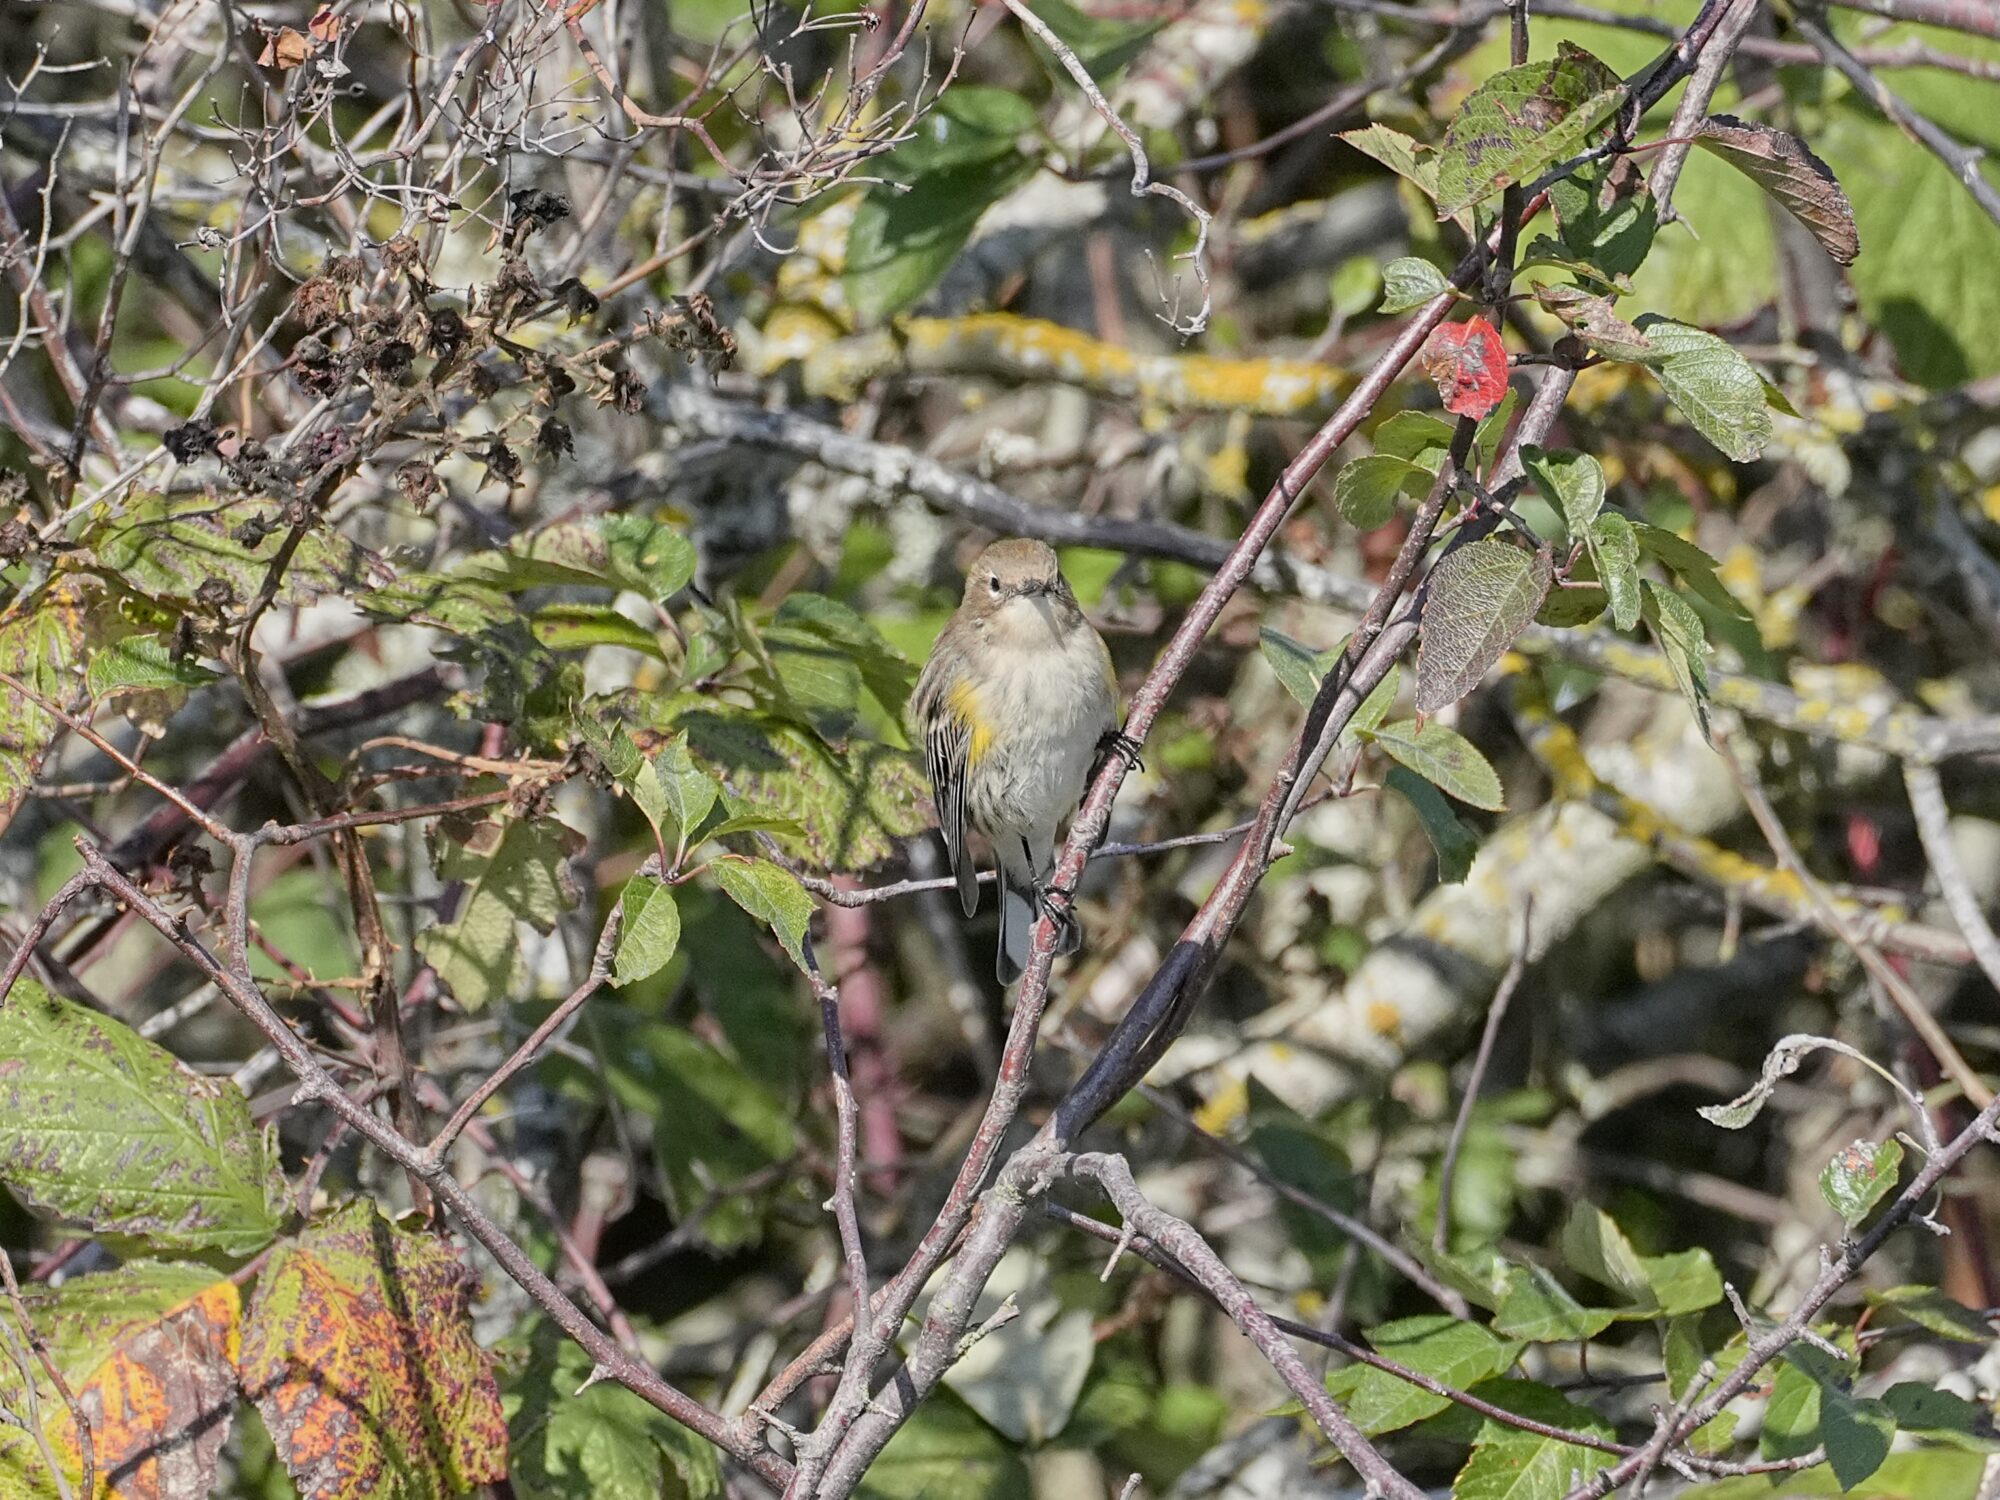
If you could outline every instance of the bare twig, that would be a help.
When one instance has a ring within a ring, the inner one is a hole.
[[[1908,1025],[1969,1100],[1984,1108],[1995,1097],[1911,986],[1864,935],[1858,932],[1803,862],[1754,771],[1733,741],[1718,733],[1736,779],[1757,826],[1781,864],[1796,877],[1831,931],[1853,952]]]
[[[1891,90],[1820,23],[1804,15],[1794,17],[1794,26],[1817,48],[1829,66],[1839,72],[1891,122],[1941,161],[1994,223],[2000,226],[2000,191],[1986,178],[1981,165],[1985,152],[1963,144],[1915,110]],[[2000,7],[1984,7],[1992,25],[1988,35],[2000,35]]]
[[[1441,1252],[1448,1246],[1453,1185],[1458,1157],[1505,1013],[1521,980],[1531,948],[1532,902],[1522,908],[1519,936],[1512,959],[1493,996],[1471,1070],[1469,1074],[1440,1167],[1438,1205],[1433,1244]]]
[[[1188,1270],[1271,1364],[1329,1439],[1361,1476],[1371,1492],[1399,1500],[1419,1500],[1424,1493],[1394,1468],[1329,1397],[1324,1384],[1299,1356],[1275,1324],[1194,1227],[1151,1204],[1139,1190],[1123,1157],[1087,1153],[1051,1163],[1051,1170],[1096,1181],[1118,1209],[1128,1229],[1145,1235]]]
[[[1134,197],[1161,196],[1179,205],[1197,222],[1195,246],[1175,259],[1188,261],[1202,293],[1201,307],[1183,320],[1176,306],[1162,320],[1184,338],[1196,336],[1207,328],[1213,297],[1207,261],[1208,243],[1212,215],[1181,189],[1152,177],[1149,158],[1139,135],[1120,118],[1076,54],[1023,0],[1002,0],[1010,12],[1052,52],[1107,125],[1124,143],[1133,161],[1131,191]]]
[[[1936,769],[1927,765],[1906,762],[1904,774],[1919,836],[1946,902],[1987,981],[2000,993],[2000,942],[1971,887],[1951,833],[1949,812]]]

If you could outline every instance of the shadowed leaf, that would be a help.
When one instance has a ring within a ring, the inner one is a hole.
[[[489,1357],[475,1344],[466,1311],[475,1279],[444,1239],[391,1226],[367,1203],[353,1203],[331,1214],[279,1249],[262,1273],[244,1326],[240,1376],[305,1500],[355,1496],[442,1497],[506,1477],[507,1433]]]

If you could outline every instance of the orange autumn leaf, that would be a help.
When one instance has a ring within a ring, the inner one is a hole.
[[[134,1262],[115,1271],[78,1277],[59,1289],[33,1288],[26,1293],[30,1319],[41,1332],[90,1429],[97,1500],[199,1500],[213,1493],[218,1462],[238,1395],[234,1369],[240,1325],[238,1288],[209,1268],[193,1264]],[[19,1371],[0,1381],[0,1407],[38,1413],[46,1443],[61,1465],[72,1493],[81,1493],[82,1456],[74,1419],[67,1405],[37,1368],[34,1394],[21,1390]],[[56,1493],[39,1440],[10,1427],[0,1447],[0,1495]]]
[[[266,43],[258,59],[258,65],[286,70],[298,67],[308,59],[314,49],[313,41],[305,34],[287,25],[266,34]]]
[[[309,1500],[379,1495],[444,1496],[505,1478],[508,1439],[498,1389],[487,1355],[475,1344],[466,1310],[475,1279],[448,1242],[433,1234],[405,1231],[379,1218],[369,1203],[354,1203],[321,1220],[280,1250],[262,1273],[246,1322],[238,1370],[301,1494]]]
[[[334,41],[340,36],[346,24],[346,19],[335,13],[331,7],[323,7],[314,14],[308,25],[307,32],[317,43],[324,44]]]

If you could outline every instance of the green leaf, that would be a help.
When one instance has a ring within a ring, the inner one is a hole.
[[[1726,455],[1742,463],[1759,457],[1773,432],[1762,380],[1746,360],[1727,342],[1710,333],[1647,313],[1634,323],[1653,345],[1653,353],[1638,362],[1653,370],[1669,398],[1700,434]]]
[[[1114,75],[1137,56],[1163,23],[1157,20],[1127,21],[1086,14],[1064,0],[1039,0],[1034,11],[1065,45],[1069,46],[1100,86],[1108,85]]]
[[[1380,453],[1353,460],[1341,468],[1334,481],[1334,497],[1342,517],[1358,530],[1371,530],[1386,523],[1394,513],[1396,499],[1413,480],[1428,479],[1429,475],[1415,463]]]
[[[864,869],[892,856],[901,840],[928,828],[927,788],[918,756],[887,745],[851,738],[837,748],[805,730],[773,715],[742,712],[703,698],[675,708],[668,716],[668,727],[685,732],[693,761],[728,787],[738,800],[733,812],[774,817],[800,832],[773,832],[785,853],[815,871]]]
[[[245,523],[278,519],[274,503],[254,498],[220,501],[201,495],[172,497],[148,496],[115,507],[104,501],[84,512],[74,539],[93,554],[98,567],[117,576],[142,599],[191,606],[222,591],[222,602],[245,608],[258,595],[290,532],[283,523],[251,545],[236,534]],[[282,572],[275,597],[282,602],[303,603],[322,594],[348,592],[389,580],[382,562],[321,521],[307,530]]]
[[[671,888],[649,876],[638,876],[629,882],[624,893],[624,912],[615,952],[611,983],[621,987],[639,982],[658,972],[673,958],[680,938],[680,916]]]
[[[79,675],[85,656],[115,628],[103,587],[94,580],[58,577],[43,589],[23,597],[0,626],[0,671],[22,682],[42,698],[70,712],[87,706]],[[16,691],[0,690],[0,827],[4,827],[31,788],[44,759],[64,727],[52,713]]]
[[[607,1082],[621,1104],[653,1120],[652,1146],[668,1209],[677,1223],[691,1224],[702,1245],[717,1251],[755,1245],[766,1232],[771,1193],[782,1190],[782,1182],[752,1191],[750,1179],[770,1179],[772,1167],[791,1161],[799,1147],[793,1109],[776,1088],[752,1076],[742,1061],[679,1025],[645,1018],[626,1008],[612,1007],[601,1020],[618,1038],[618,1046],[604,1056],[602,1075],[551,1059],[549,1075],[595,1100]],[[699,984],[702,965],[694,965],[689,978]],[[690,903],[689,926],[697,922],[697,911]]]
[[[1477,748],[1448,726],[1432,721],[1405,720],[1378,726],[1372,737],[1398,763],[1462,802],[1491,812],[1505,808],[1504,793],[1496,772]]]
[[[1642,521],[1631,524],[1641,551],[1658,561],[1678,579],[1724,614],[1743,621],[1752,619],[1749,610],[1728,591],[1719,578],[1717,561],[1698,546],[1663,528]]]
[[[1699,616],[1678,594],[1649,580],[1643,580],[1642,614],[1665,655],[1670,671],[1706,738],[1708,734],[1706,703],[1709,692],[1706,659],[1706,633]]]
[[[573,603],[546,605],[535,611],[528,622],[536,640],[551,650],[582,650],[597,646],[618,646],[664,661],[669,660],[654,632],[631,620],[610,606]]]
[[[1648,1315],[1675,1318],[1699,1312],[1722,1301],[1724,1294],[1721,1278],[1710,1252],[1698,1247],[1659,1256],[1643,1256],[1639,1258],[1653,1306]]]
[[[1858,1139],[1833,1155],[1820,1175],[1821,1195],[1851,1229],[1859,1226],[1879,1203],[1896,1188],[1904,1153],[1901,1142],[1892,1139],[1878,1143]]]
[[[1435,475],[1448,451],[1454,435],[1454,424],[1429,413],[1408,411],[1397,413],[1381,423],[1371,435],[1376,454],[1406,459],[1414,463],[1428,474]]]
[[[1397,175],[1412,183],[1430,199],[1437,199],[1438,162],[1430,147],[1401,132],[1380,124],[1372,125],[1338,134],[1343,142],[1387,167]]]
[[[1622,155],[1608,163],[1592,162],[1550,188],[1550,197],[1564,249],[1608,277],[1632,274],[1645,261],[1657,228],[1657,211],[1644,173],[1633,159]]]
[[[715,1449],[623,1386],[609,1380],[592,1382],[592,1357],[547,1322],[538,1322],[528,1340],[512,1339],[501,1350],[511,1368],[503,1377],[502,1400],[508,1424],[508,1477],[519,1500],[720,1500],[725,1487]]]
[[[761,634],[783,689],[803,706],[850,715],[858,705],[860,690],[865,686],[891,718],[900,718],[915,679],[915,667],[868,622],[848,606],[818,594],[798,593],[788,596]]]
[[[1608,1214],[1587,1203],[1575,1206],[1565,1224],[1561,1241],[1563,1257],[1570,1267],[1633,1302],[1651,1299],[1651,1287],[1643,1264],[1627,1238]]]
[[[1609,599],[1603,588],[1589,581],[1587,576],[1591,571],[1586,556],[1573,568],[1569,585],[1553,587],[1535,616],[1536,624],[1558,629],[1572,628],[1591,622],[1605,613]]]
[[[1865,1294],[1870,1306],[1889,1310],[1929,1331],[1955,1342],[1981,1345],[1992,1342],[1995,1336],[1992,1326],[1982,1314],[1947,1296],[1938,1288],[1920,1285],[1906,1285],[1883,1291],[1872,1291]]]
[[[1371,734],[1378,728],[1395,702],[1400,687],[1400,671],[1392,663],[1384,676],[1357,706],[1349,721],[1345,734],[1354,737]]]
[[[1572,540],[1588,540],[1591,527],[1606,500],[1606,481],[1601,465],[1591,456],[1571,450],[1548,451],[1533,445],[1524,445],[1521,451],[1522,464],[1539,491],[1563,516],[1567,533]]]
[[[1585,535],[1587,550],[1604,589],[1615,626],[1620,630],[1631,629],[1640,619],[1641,595],[1639,572],[1640,549],[1633,523],[1617,511],[1598,515]]]
[[[544,934],[577,898],[565,864],[582,846],[581,837],[562,824],[546,819],[530,821],[505,815],[468,826],[441,827],[434,835],[437,874],[442,881],[464,882],[453,918],[418,931],[415,946],[462,1008],[475,1012],[496,999],[526,999],[530,973],[515,924],[525,921]]]
[[[862,1500],[942,1500],[946,1496],[975,1500],[1034,1500],[1036,1490],[1027,1462],[1013,1446],[949,1392],[938,1392],[922,1403],[870,1466],[857,1492]]]
[[[1849,1490],[1876,1472],[1889,1454],[1895,1435],[1895,1421],[1890,1409],[1879,1400],[1856,1397],[1831,1387],[1821,1390],[1820,1435],[1826,1447],[1828,1462],[1842,1490]]]
[[[1615,1455],[1487,1419],[1483,1421],[1471,1454],[1452,1485],[1453,1500],[1558,1500],[1617,1460]],[[1570,1402],[1545,1386],[1515,1380],[1491,1382],[1479,1392],[1482,1397],[1544,1424],[1607,1439],[1612,1436],[1610,1426],[1588,1408]]]
[[[893,180],[906,183],[916,181],[928,172],[1020,154],[1022,138],[1039,130],[1038,115],[1032,103],[1015,90],[954,83],[912,127],[913,135],[873,163],[876,170]]]
[[[507,550],[477,554],[452,571],[451,579],[509,592],[546,585],[571,584],[607,586],[640,594],[656,602],[665,602],[692,581],[696,559],[691,543],[668,526],[634,514],[616,513],[557,524],[518,539]]]
[[[1993,1414],[1987,1406],[1918,1382],[1900,1382],[1884,1392],[1880,1402],[1900,1430],[1971,1451],[1986,1453],[2000,1452],[2000,1434],[1996,1434]]]
[[[1367,1342],[1384,1358],[1461,1390],[1503,1372],[1512,1365],[1525,1345],[1517,1340],[1499,1338],[1480,1325],[1444,1315],[1421,1315],[1366,1330]],[[1345,1403],[1349,1417],[1369,1436],[1397,1430],[1447,1409],[1450,1401],[1373,1366],[1354,1364],[1332,1373],[1326,1382],[1330,1393]]]
[[[1492,1323],[1496,1331],[1532,1342],[1575,1342],[1594,1337],[1618,1318],[1614,1311],[1583,1306],[1545,1267],[1531,1265],[1516,1269],[1507,1293],[1501,1300]]]
[[[909,185],[881,183],[868,188],[854,217],[847,240],[844,282],[849,299],[863,318],[877,320],[907,309],[933,287],[968,242],[981,215],[1033,175],[1037,165],[1031,158],[998,156],[931,170]]]
[[[1454,702],[1472,690],[1533,618],[1549,588],[1554,568],[1547,550],[1529,551],[1491,537],[1454,550],[1439,561],[1428,579],[1417,671],[1416,707],[1420,713],[1431,713]]]
[[[1857,1500],[1908,1500],[1919,1495],[1926,1500],[1975,1500],[1986,1459],[1983,1454],[1942,1448],[1893,1453],[1876,1473],[1850,1492]],[[1788,1475],[1748,1475],[1690,1487],[1678,1492],[1688,1500],[1791,1500],[1800,1497],[1838,1494],[1837,1482],[1825,1464]]]
[[[2000,344],[1987,332],[2000,324],[2000,280],[1989,273],[2000,260],[2000,229],[1985,215],[1951,169],[1858,101],[1833,110],[1826,129],[1814,132],[1814,145],[1842,180],[1868,185],[1854,206],[1861,240],[1869,247],[1850,272],[1864,318],[1887,336],[1904,374],[1934,391],[2000,372]],[[1906,73],[1894,85],[1901,91],[1916,81]],[[1990,101],[1982,100],[1974,109],[1991,117]]]
[[[1320,683],[1326,672],[1339,660],[1340,647],[1318,652],[1269,627],[1260,629],[1260,645],[1265,659],[1289,694],[1302,706],[1310,706],[1316,697]]]
[[[1361,1187],[1346,1155],[1319,1125],[1294,1111],[1252,1076],[1246,1082],[1245,1143],[1272,1179],[1305,1194],[1311,1200],[1351,1214],[1364,1208]],[[1279,1196],[1272,1209],[1287,1238],[1319,1278],[1335,1277],[1353,1243],[1339,1227],[1292,1198]]]
[[[1383,274],[1376,261],[1368,255],[1356,255],[1347,258],[1337,266],[1329,281],[1329,301],[1336,316],[1345,319],[1358,316],[1373,307],[1384,286]],[[1078,599],[1086,599],[1082,592],[1078,590]]]
[[[684,735],[675,735],[651,760],[642,760],[628,776],[620,776],[640,810],[656,830],[662,843],[671,851],[693,837],[714,808],[721,790],[717,782],[693,763]]]
[[[26,1205],[61,1222],[98,1232],[135,1235],[160,1248],[250,1254],[271,1242],[287,1211],[287,1188],[279,1171],[275,1135],[252,1125],[247,1099],[232,1082],[202,1078],[116,1020],[49,994],[31,979],[20,978],[0,1008],[0,1177]]]
[[[176,659],[168,646],[152,636],[136,635],[116,641],[91,656],[86,676],[86,688],[94,700],[110,700],[130,692],[184,692],[216,680],[220,675],[190,660]]]
[[[1492,76],[1464,100],[1451,122],[1438,156],[1437,198],[1440,219],[1476,205],[1506,186],[1528,180],[1544,168],[1579,152],[1598,129],[1608,123],[1626,94],[1618,76],[1588,52],[1563,40],[1554,59],[1511,68]]]
[[[790,957],[803,969],[807,968],[803,946],[814,907],[810,896],[792,873],[767,859],[719,859],[714,866],[719,886],[752,918],[769,925]]]
[[[1387,314],[1394,314],[1425,305],[1439,295],[1451,291],[1451,285],[1440,270],[1429,262],[1415,257],[1400,257],[1389,262],[1382,272],[1384,297],[1378,311]]]

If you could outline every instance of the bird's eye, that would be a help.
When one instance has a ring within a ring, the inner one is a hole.
[[[997,575],[989,575],[989,586],[991,591],[997,595],[1001,589],[1001,584]]]

